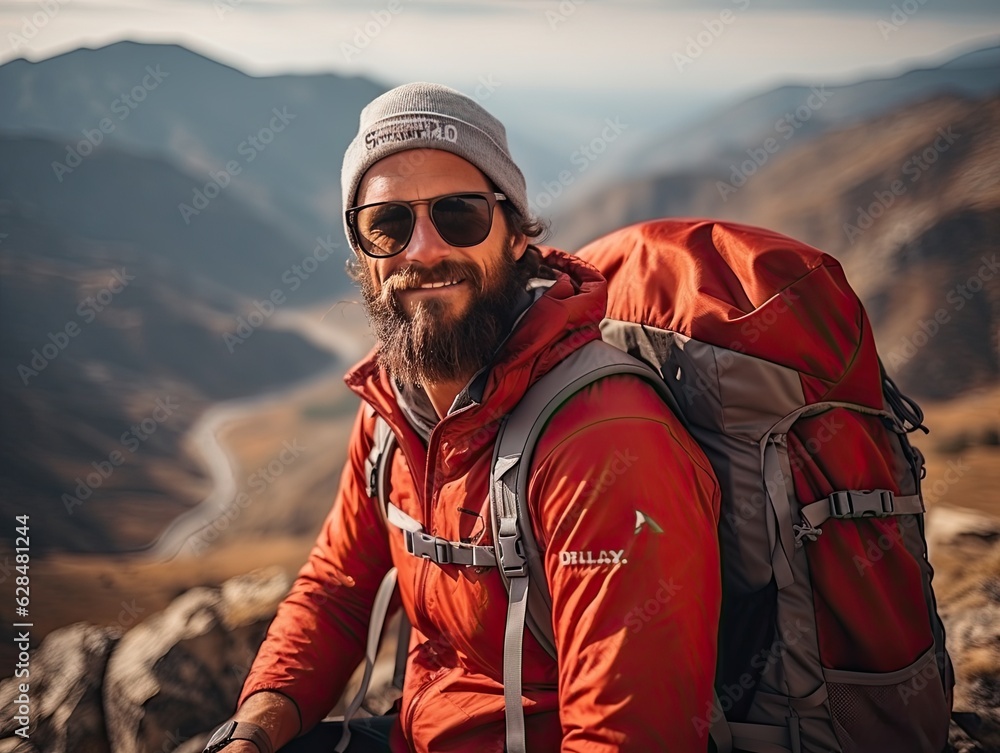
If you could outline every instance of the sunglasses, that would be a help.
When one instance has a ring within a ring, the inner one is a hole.
[[[503,193],[462,192],[423,200],[379,202],[352,208],[346,211],[347,224],[357,243],[365,254],[374,258],[391,257],[403,251],[411,239],[416,219],[414,207],[421,204],[428,205],[429,216],[440,237],[451,246],[458,247],[474,246],[484,242],[491,232],[494,208],[497,202],[507,200]]]

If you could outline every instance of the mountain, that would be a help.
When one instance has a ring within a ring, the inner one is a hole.
[[[339,179],[342,154],[356,131],[360,109],[385,88],[366,79],[325,75],[253,77],[175,45],[120,42],[97,49],[79,49],[37,63],[20,58],[0,66],[0,135],[43,138],[61,144],[61,155],[39,167],[31,180],[51,187],[52,195],[87,183],[93,189],[92,165],[99,154],[114,149],[167,162],[186,176],[155,199],[163,202],[164,221],[171,210],[189,235],[212,235],[202,227],[206,217],[179,209],[181,203],[197,210],[198,194],[238,197],[262,220],[284,235],[301,254],[308,252],[319,238],[331,234],[343,249]],[[340,266],[318,271],[326,289],[347,289]],[[218,239],[219,253],[228,252],[235,267],[241,259],[239,246]],[[320,292],[301,291],[304,299],[317,300]],[[218,199],[210,198],[207,206],[212,209]]]
[[[0,434],[0,509],[6,514],[33,511],[34,551],[121,552],[148,546],[173,521],[209,494],[207,470],[186,436],[199,417],[212,404],[276,390],[330,368],[335,356],[295,321],[303,306],[342,299],[351,289],[342,265],[348,254],[342,231],[339,180],[341,156],[356,128],[360,108],[384,89],[365,79],[329,75],[252,77],[175,45],[123,42],[96,49],[81,49],[35,63],[20,58],[0,66],[0,364],[0,404],[5,419]]]
[[[151,543],[169,522],[201,500],[206,491],[200,459],[185,451],[184,436],[199,414],[212,402],[256,394],[317,373],[332,363],[331,355],[296,333],[272,326],[272,317],[294,290],[317,284],[300,267],[313,252],[299,249],[234,196],[221,193],[203,214],[199,233],[186,232],[169,197],[190,179],[163,161],[107,149],[93,155],[79,180],[59,187],[46,170],[63,146],[40,139],[0,139],[0,404],[4,418],[0,432],[0,508],[7,515],[32,511],[34,550],[121,551]]]
[[[616,160],[617,175],[635,178],[709,167],[726,167],[732,160],[745,158],[745,149],[759,145],[769,136],[782,141],[792,138],[800,142],[827,132],[871,119],[895,109],[939,96],[951,94],[976,99],[1000,92],[1000,45],[966,53],[938,67],[911,70],[894,77],[871,79],[845,84],[834,84],[830,81],[781,86],[741,100],[687,127],[643,142]]]
[[[190,448],[188,432],[209,405],[277,389],[330,367],[334,356],[273,314],[346,297],[339,199],[339,162],[362,106],[383,89],[371,81],[330,75],[251,77],[177,46],[124,42],[93,50],[81,49],[37,63],[17,59],[0,67],[0,401],[5,419],[0,434],[0,511],[37,510],[38,551],[115,552],[144,547],[210,491],[201,461]],[[687,151],[688,165],[605,190],[556,218],[557,244],[573,248],[603,232],[642,218],[669,214],[729,217],[780,229],[839,255],[868,307],[891,372],[916,394],[945,397],[996,379],[997,281],[986,279],[997,233],[997,100],[981,96],[1000,87],[998,47],[925,71],[843,87],[786,87],[738,105],[716,121],[662,142],[662,148]],[[849,231],[897,179],[903,187],[872,227]],[[806,102],[800,127],[777,121]],[[660,153],[651,148],[644,166],[653,169]],[[927,169],[907,163],[927,152]],[[962,285],[982,288],[965,300]],[[917,101],[944,88],[957,92]],[[721,157],[703,159],[716,146]]]
[[[318,241],[298,242],[232,192],[222,191],[187,221],[177,208],[177,201],[191,185],[192,178],[161,158],[137,155],[108,145],[91,155],[77,173],[57,183],[49,166],[63,158],[65,146],[51,140],[23,137],[0,137],[0,201],[4,201],[5,215],[28,218],[40,225],[55,229],[63,236],[132,247],[160,266],[183,269],[190,276],[223,290],[258,298],[267,297],[272,289],[285,286],[281,278],[285,271],[311,254]],[[327,260],[316,271],[326,278],[343,277],[340,260],[346,256],[342,243],[332,251],[337,260]],[[313,299],[328,296],[331,288],[319,285],[320,274],[310,283],[308,276],[297,289],[311,290]],[[7,243],[17,241],[14,233]]]

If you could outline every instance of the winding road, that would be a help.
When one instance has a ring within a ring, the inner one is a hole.
[[[239,490],[237,480],[238,462],[220,439],[222,430],[232,422],[250,417],[273,405],[288,402],[297,392],[314,385],[343,375],[347,366],[363,356],[369,346],[364,338],[352,336],[316,320],[315,314],[296,311],[280,311],[274,315],[267,325],[272,329],[289,330],[336,356],[333,366],[307,378],[263,394],[217,403],[205,411],[190,430],[189,438],[204,464],[212,483],[212,490],[201,502],[172,521],[155,542],[144,550],[144,556],[155,561],[169,561],[189,548],[192,537],[218,519],[232,504]]]

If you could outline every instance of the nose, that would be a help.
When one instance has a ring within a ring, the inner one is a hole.
[[[407,261],[419,263],[427,266],[431,266],[451,254],[452,249],[441,237],[431,220],[427,205],[421,205],[414,208],[415,214],[415,222],[411,238],[404,252]]]

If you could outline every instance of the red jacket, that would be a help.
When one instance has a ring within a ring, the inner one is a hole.
[[[703,751],[714,675],[721,592],[717,535],[719,488],[706,457],[651,388],[630,375],[602,380],[571,398],[551,421],[536,448],[528,497],[535,534],[545,552],[559,662],[553,661],[527,631],[524,640],[523,689],[528,751]],[[280,608],[248,677],[240,701],[259,690],[279,690],[297,703],[305,731],[318,722],[335,703],[363,654],[370,605],[383,575],[394,564],[398,569],[401,601],[414,628],[394,751],[504,751],[503,642],[508,597],[496,570],[437,564],[407,554],[400,531],[387,526],[365,489],[364,462],[370,450],[374,419],[362,409],[357,416],[336,502],[299,577]],[[391,501],[435,535],[453,540],[482,534],[479,544],[491,544],[487,486],[498,419],[510,411],[532,383],[573,350],[598,336],[606,304],[606,283],[596,270],[574,257],[546,249],[546,263],[558,270],[558,279],[525,313],[493,364],[481,400],[451,414],[436,424],[427,446],[406,420],[387,378],[369,357],[345,377],[348,384],[391,425],[400,443],[391,468]],[[478,511],[483,518],[457,511],[461,507]]]

